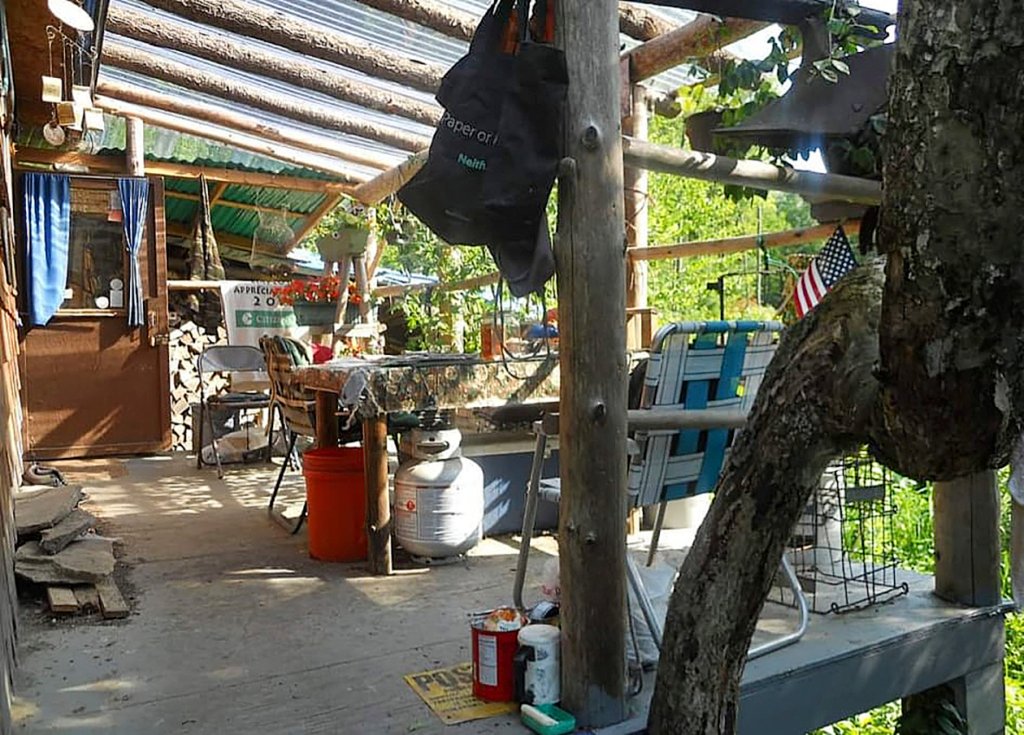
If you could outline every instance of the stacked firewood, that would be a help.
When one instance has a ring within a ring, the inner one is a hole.
[[[199,400],[200,381],[197,366],[199,356],[206,347],[217,344],[226,344],[226,329],[220,325],[215,332],[208,333],[204,327],[193,322],[184,320],[170,331],[169,357],[170,361],[170,387],[172,442],[172,449],[176,451],[194,451],[193,437],[194,433],[193,412]],[[227,378],[218,374],[207,375],[206,395],[218,392],[226,387]]]

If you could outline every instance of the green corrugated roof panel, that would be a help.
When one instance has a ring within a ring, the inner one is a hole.
[[[144,129],[144,140],[147,159],[200,166],[237,169],[265,173],[279,174],[321,180],[335,180],[329,175],[309,169],[293,166],[262,155],[247,152],[190,135],[148,125]],[[125,120],[121,118],[104,114],[105,130],[85,132],[77,150],[102,155],[123,154],[125,150]],[[47,150],[55,149],[43,139],[41,127],[22,129],[16,142],[22,146]]]

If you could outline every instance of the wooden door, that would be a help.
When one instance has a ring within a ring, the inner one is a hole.
[[[118,274],[118,252],[121,256],[120,272],[126,272],[127,263],[118,223],[105,223],[95,210],[117,185],[113,179],[76,178],[72,180],[72,244],[69,262],[68,301],[47,326],[32,328],[23,334],[23,396],[28,457],[36,459],[107,456],[161,451],[170,448],[169,368],[167,338],[166,250],[162,179],[151,179],[150,204],[145,243],[140,253],[140,268],[143,275],[144,327],[129,328],[122,300],[115,297]]]

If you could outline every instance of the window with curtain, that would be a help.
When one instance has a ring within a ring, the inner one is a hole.
[[[71,185],[71,208],[68,276],[66,297],[60,311],[107,310],[123,312],[127,309],[127,261],[119,195],[115,181],[73,181]]]

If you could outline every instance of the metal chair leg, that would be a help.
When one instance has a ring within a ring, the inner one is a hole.
[[[521,539],[515,574],[513,590],[513,601],[516,608],[521,610],[525,609],[523,601],[523,590],[534,528],[539,497],[539,488],[547,442],[547,436],[542,430],[538,430],[529,481],[527,487]]]
[[[281,485],[286,469],[290,466],[292,453],[294,451],[298,435],[293,432],[290,437],[287,454],[283,461],[274,486],[268,507],[268,514],[273,514],[273,507]]]
[[[652,639],[660,652],[663,634],[662,625],[658,619],[651,601],[641,580],[639,570],[632,556],[627,553],[626,562],[627,579],[633,591],[645,621],[651,634]]]
[[[800,623],[797,630],[791,633],[760,645],[752,648],[748,651],[747,660],[752,660],[793,644],[802,638],[808,628],[810,615],[808,603],[795,572],[788,559],[784,554],[781,563],[781,567],[793,593],[799,609]]]
[[[202,469],[203,465],[202,456],[202,433],[205,416],[204,415],[204,409],[205,403],[201,398],[199,405],[198,431],[198,435],[196,442],[198,446],[197,450],[196,465],[196,469]]]
[[[217,470],[218,478],[223,480],[224,472],[219,454],[211,410],[206,410],[205,413],[210,431],[211,445],[213,449]],[[203,451],[201,447],[200,452]]]
[[[302,466],[296,450],[297,433],[291,432],[287,456],[285,457],[279,472],[268,506],[268,515],[293,535],[298,533],[308,516],[308,501],[305,501],[303,507],[297,520],[292,524],[287,521],[282,514],[274,512],[273,507],[281,485],[286,469],[291,466],[292,457],[296,456],[296,464]]]
[[[660,539],[660,535],[665,517],[668,501],[663,500],[658,507],[657,513],[652,535],[651,543],[646,563],[646,567],[652,567]]]

